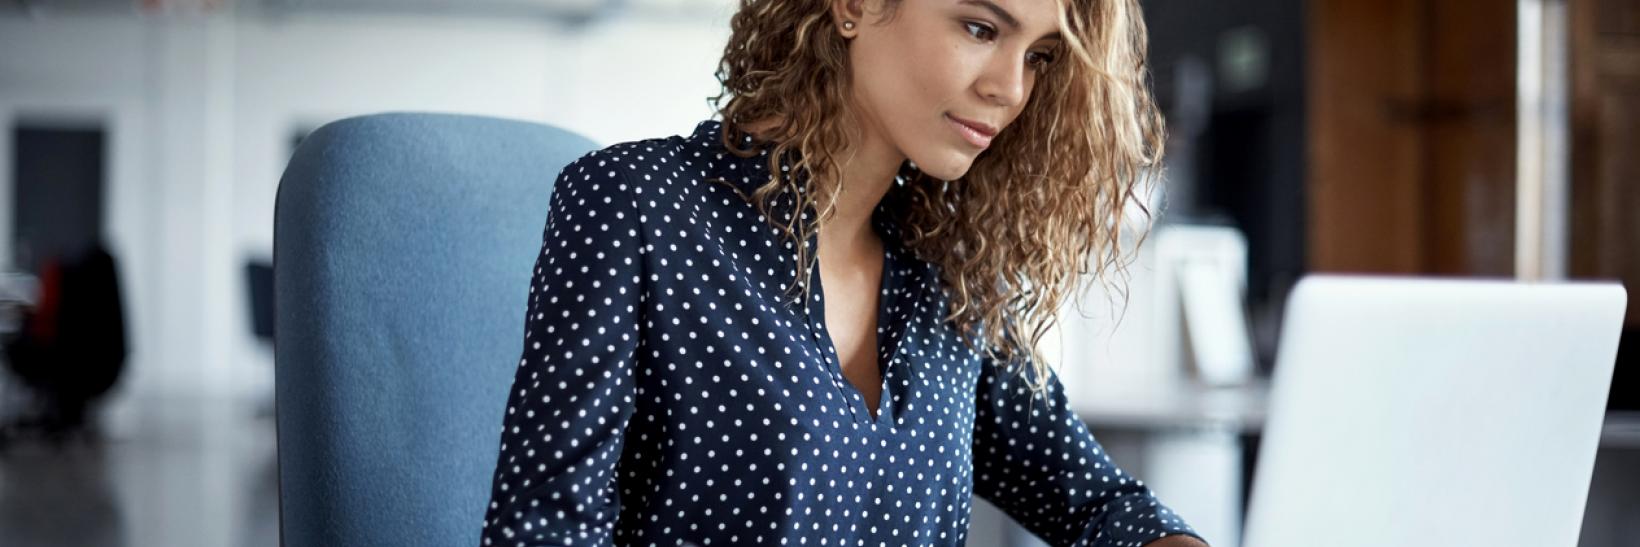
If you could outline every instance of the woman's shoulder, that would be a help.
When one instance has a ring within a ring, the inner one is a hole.
[[[689,139],[680,134],[622,141],[591,150],[566,165],[563,173],[590,171],[599,171],[604,179],[616,179],[632,187],[633,192],[643,194],[645,188],[654,188],[657,181],[677,182],[693,173],[699,173],[699,169],[690,169],[698,158],[692,157]]]
[[[639,170],[654,161],[656,144],[664,141],[660,139],[644,139],[646,140],[623,141],[587,151],[566,165],[563,171],[582,170],[598,167],[622,175]]]
[[[668,222],[681,211],[699,211],[733,204],[728,194],[708,183],[717,170],[705,133],[708,127],[702,123],[691,135],[673,135],[621,141],[588,151],[564,167],[555,185],[555,192],[566,190],[575,198],[567,202],[569,206],[619,208],[635,212],[638,223]]]

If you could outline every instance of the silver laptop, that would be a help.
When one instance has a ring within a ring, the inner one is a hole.
[[[1252,547],[1326,546],[1399,547],[1493,546],[1572,547],[1577,543],[1614,365],[1627,292],[1618,284],[1583,282],[1545,284],[1473,279],[1341,276],[1311,276],[1299,281],[1289,300],[1271,388],[1269,413],[1255,470],[1243,544]]]

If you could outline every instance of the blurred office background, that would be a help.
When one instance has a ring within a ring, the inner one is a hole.
[[[606,143],[688,133],[712,113],[706,99],[719,91],[713,76],[736,2],[729,0],[0,0],[0,334],[8,343],[0,383],[0,545],[276,545],[278,504],[272,414],[271,264],[274,201],[280,173],[305,134],[338,118],[385,111],[461,112],[551,123]],[[1395,273],[1538,279],[1615,279],[1640,287],[1640,282],[1640,77],[1640,2],[1632,0],[1147,0],[1154,84],[1171,129],[1166,186],[1151,194],[1157,223],[1132,270],[1131,299],[1119,322],[1095,289],[1049,342],[1077,405],[1112,454],[1220,545],[1236,545],[1257,446],[1263,384],[1273,365],[1286,293],[1309,272]],[[1640,502],[1640,319],[1629,313],[1583,531],[1583,547],[1634,545]],[[979,502],[969,540],[974,545],[1035,545],[995,510]],[[48,327],[84,349],[69,357],[41,358],[24,340]]]

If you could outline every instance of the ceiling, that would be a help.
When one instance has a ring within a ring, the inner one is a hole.
[[[735,0],[0,0],[0,14],[15,13],[37,16],[65,13],[139,13],[147,11],[190,12],[229,10],[241,15],[278,15],[296,13],[399,13],[542,18],[583,22],[623,13],[638,15],[665,16],[723,12],[726,7],[736,4]]]

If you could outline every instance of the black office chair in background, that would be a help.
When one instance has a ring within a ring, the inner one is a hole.
[[[35,404],[22,415],[10,418],[0,428],[0,443],[33,434],[60,443],[76,436],[90,440],[96,432],[95,406],[116,385],[123,372],[128,352],[123,307],[116,260],[99,244],[71,259],[50,262],[41,275],[41,296],[35,306],[25,312],[20,329],[3,341],[7,367],[26,389]]]

